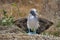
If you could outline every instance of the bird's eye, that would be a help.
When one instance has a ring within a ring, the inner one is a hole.
[[[33,14],[35,12],[33,11],[29,12]]]

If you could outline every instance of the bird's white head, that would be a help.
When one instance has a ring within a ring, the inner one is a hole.
[[[33,14],[31,15],[36,16],[37,12],[38,11],[34,8],[30,10],[30,14]]]
[[[30,10],[36,12],[37,11],[34,7],[33,9]]]

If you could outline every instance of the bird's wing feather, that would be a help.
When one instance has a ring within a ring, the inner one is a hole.
[[[42,18],[38,18],[40,27],[37,29],[37,33],[39,34],[50,27],[53,23],[54,22],[49,21],[46,19]],[[25,30],[23,31],[27,31],[27,18],[20,18],[22,19],[18,19],[15,21],[14,22],[17,26],[23,29]]]

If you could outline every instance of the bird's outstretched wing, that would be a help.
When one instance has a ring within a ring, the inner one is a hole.
[[[44,31],[48,29],[49,27],[53,25],[53,22],[50,21],[46,19],[42,18],[38,18],[40,27],[37,29],[37,33],[39,34]]]
[[[28,28],[27,27],[27,18],[20,18],[22,19],[18,19],[14,21],[14,24],[18,26],[19,28],[24,29],[22,30],[27,32]]]
[[[46,30],[54,23],[50,21],[49,21],[46,19],[42,18],[38,18],[40,27],[36,30],[38,34],[39,34],[45,30]],[[27,18],[22,18],[20,19],[19,19],[15,21],[14,20],[15,25],[16,25],[22,29],[24,29],[22,30],[27,32],[28,31],[27,24]]]

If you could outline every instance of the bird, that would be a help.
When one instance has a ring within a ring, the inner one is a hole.
[[[27,17],[24,17],[19,19],[17,19],[14,21],[14,23],[17,26],[22,29],[22,33],[24,33],[24,32],[28,33],[30,35],[30,34],[39,34],[50,28],[50,26],[52,26],[54,23],[51,21],[44,18],[42,18],[42,15],[41,14],[39,15],[36,9],[34,8],[34,9],[30,9],[28,16]],[[32,30],[34,30],[34,32],[32,33]],[[41,15],[41,17],[39,17]],[[24,31],[24,32],[23,31]]]
[[[27,22],[28,32],[30,35],[32,32],[31,33],[30,29],[33,30],[33,35],[34,34],[36,34],[36,28],[37,30],[39,26],[38,15],[37,17],[38,14],[36,9],[34,8],[32,9],[31,9],[29,14],[27,18]]]

